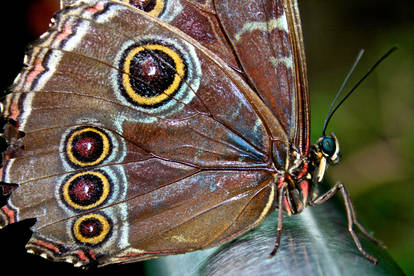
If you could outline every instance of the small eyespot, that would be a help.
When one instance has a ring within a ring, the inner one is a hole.
[[[82,216],[75,221],[73,225],[73,234],[77,242],[85,244],[92,246],[98,245],[105,241],[111,234],[112,224],[111,220],[105,216],[101,214],[95,213]]]
[[[164,11],[165,7],[165,0],[129,0],[128,3],[133,6],[146,12],[156,17],[160,16]]]
[[[83,126],[72,131],[65,140],[65,148],[66,158],[73,167],[82,167],[95,166],[101,163],[111,154],[112,148],[112,141],[106,132],[96,127]]]
[[[110,196],[112,188],[111,189],[112,184],[110,179],[104,172],[98,171],[88,171],[84,172],[78,173],[71,175],[65,180],[61,188],[61,193],[63,201],[67,206],[76,210],[89,210],[97,207],[104,203]]]

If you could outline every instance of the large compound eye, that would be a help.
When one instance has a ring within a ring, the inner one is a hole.
[[[328,156],[331,157],[333,156],[336,151],[336,143],[334,138],[332,137],[324,136],[320,142],[320,147],[323,153]]]

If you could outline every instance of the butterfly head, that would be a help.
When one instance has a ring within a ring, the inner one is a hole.
[[[330,136],[323,136],[319,138],[316,144],[313,152],[315,157],[314,162],[316,168],[316,172],[314,175],[317,183],[322,182],[324,174],[327,167],[327,163],[330,165],[335,165],[339,163],[341,159],[341,157],[338,140],[332,132]]]
[[[338,140],[334,134],[333,132],[330,136],[323,136],[319,138],[317,142],[319,150],[323,156],[327,160],[330,165],[335,165],[339,163],[341,159],[341,155],[339,149],[339,145]]]

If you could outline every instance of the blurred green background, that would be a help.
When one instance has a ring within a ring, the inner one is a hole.
[[[353,199],[360,221],[388,246],[390,253],[408,275],[414,275],[414,207],[412,196],[414,192],[414,30],[414,2],[406,0],[395,1],[375,0],[360,1],[356,0],[338,1],[304,0],[299,1],[305,39],[312,108],[312,141],[316,141],[320,134],[325,116],[331,102],[360,49],[366,49],[366,53],[350,81],[348,88],[360,78],[377,59],[391,47],[396,45],[400,48],[379,67],[335,115],[328,128],[328,132],[334,131],[340,142],[343,159],[341,164],[329,170],[327,176],[331,182],[342,180],[348,188]],[[3,4],[3,11],[12,17],[2,16],[1,21],[4,47],[2,56],[4,69],[1,78],[1,88],[5,91],[21,68],[25,46],[46,30],[50,17],[58,7],[57,0],[33,0],[31,1],[8,1]]]
[[[338,180],[343,181],[349,190],[361,222],[375,233],[376,237],[385,242],[390,253],[408,275],[414,275],[414,208],[412,196],[414,192],[414,38],[414,1],[355,0],[341,1],[327,1],[305,0],[299,2],[301,11],[308,65],[308,71],[311,95],[312,129],[312,140],[316,140],[320,134],[328,107],[351,65],[359,50],[364,47],[366,52],[351,80],[348,89],[359,79],[380,56],[393,46],[398,46],[399,50],[393,54],[374,72],[336,113],[328,128],[328,132],[334,131],[339,140],[343,159],[338,166],[329,169],[327,176],[332,183]]]

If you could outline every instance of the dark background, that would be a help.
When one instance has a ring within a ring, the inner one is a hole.
[[[357,0],[337,1],[305,0],[299,1],[302,19],[307,57],[312,109],[312,142],[319,137],[327,110],[360,48],[366,49],[366,53],[352,78],[348,88],[359,79],[378,58],[395,44],[399,49],[379,67],[335,115],[328,128],[328,132],[334,131],[340,142],[343,159],[341,164],[329,170],[327,176],[330,181],[342,180],[348,188],[352,197],[360,220],[380,238],[387,245],[390,253],[407,274],[414,276],[414,204],[412,204],[414,192],[414,18],[414,1]],[[58,7],[57,0],[34,0],[32,1],[5,1],[2,6],[4,16],[0,17],[2,40],[2,58],[1,90],[6,90],[21,68],[25,46],[46,30],[50,17]],[[71,265],[65,264],[52,264],[38,257],[25,254],[24,245],[31,233],[20,227],[10,227],[0,232],[0,267],[13,266],[16,272],[29,267],[35,271],[59,269],[72,270]],[[132,268],[137,276],[143,267],[141,263],[105,269],[108,271],[122,272]]]

